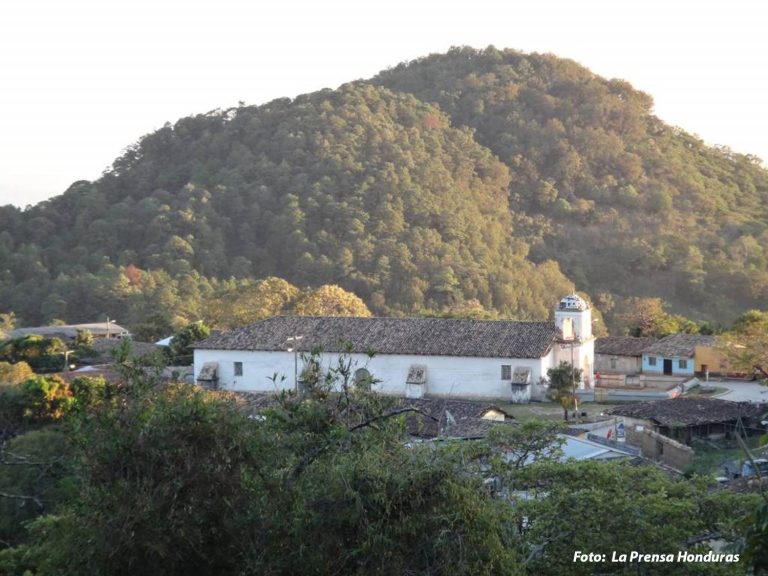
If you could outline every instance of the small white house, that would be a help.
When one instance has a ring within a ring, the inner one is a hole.
[[[554,322],[483,321],[466,319],[327,317],[279,316],[263,320],[246,327],[219,334],[195,344],[194,369],[198,383],[235,391],[265,392],[297,388],[304,368],[302,354],[320,347],[324,367],[332,365],[339,354],[349,350],[358,376],[372,375],[379,382],[375,385],[381,393],[415,398],[428,396],[525,402],[544,393],[538,387],[538,381],[562,360],[584,370],[586,386],[590,385],[594,356],[594,340],[591,329],[591,312],[586,302],[575,294],[562,300],[556,309]]]

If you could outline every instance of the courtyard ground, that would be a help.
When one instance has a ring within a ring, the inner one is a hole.
[[[511,414],[519,421],[524,422],[533,419],[539,418],[564,422],[563,417],[563,409],[559,403],[549,402],[533,402],[529,404],[503,404],[499,406]],[[578,417],[575,422],[593,422],[609,418],[601,414],[616,405],[614,404],[600,404],[592,402],[583,402],[579,404]],[[573,423],[574,421],[571,416],[574,410],[569,410],[569,422]],[[586,411],[587,416],[580,416]]]
[[[724,380],[722,381],[713,381],[710,383],[717,387],[725,388],[727,391],[717,396],[719,399],[741,402],[765,403],[768,402],[768,386],[763,385],[757,381],[748,381]]]

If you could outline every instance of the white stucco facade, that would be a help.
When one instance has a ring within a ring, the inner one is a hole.
[[[365,367],[377,382],[376,387],[383,394],[411,397],[431,396],[467,399],[497,400],[520,403],[543,398],[547,390],[538,384],[546,378],[548,370],[563,362],[583,370],[582,388],[591,387],[594,364],[594,343],[590,305],[577,294],[563,297],[554,311],[554,322],[479,321],[466,319],[290,317],[272,317],[243,328],[207,339],[194,350],[194,371],[198,382],[231,391],[272,392],[294,388],[304,369],[304,361],[290,350],[294,342],[300,342],[306,350],[317,346],[326,350],[340,350],[339,342],[353,343],[379,352],[372,358],[360,352],[346,356],[353,361],[352,372]],[[320,357],[323,371],[338,365],[339,353],[326,352]]]
[[[594,370],[594,352],[595,338],[587,338],[589,339],[570,342],[555,343],[554,348],[555,352],[554,357],[556,366],[561,362],[569,364],[573,363],[575,367],[582,370],[582,380],[579,387],[583,389],[591,387],[594,382],[593,374]]]
[[[565,362],[582,370],[582,381],[579,388],[591,387],[593,383],[595,338],[592,331],[593,320],[589,304],[578,295],[574,294],[562,299],[554,312],[555,325],[563,337],[563,341],[555,345],[555,363]]]
[[[405,396],[409,369],[414,365],[426,366],[426,381],[424,393],[435,396],[475,399],[512,400],[512,383],[502,378],[502,366],[510,366],[512,374],[519,368],[531,369],[530,384],[534,386],[554,363],[554,350],[550,350],[544,357],[532,359],[514,359],[444,356],[380,355],[370,358],[364,354],[352,354],[353,370],[366,367],[376,380],[380,380],[376,389],[385,394]],[[195,350],[195,374],[199,374],[204,364],[210,362],[217,363],[218,386],[222,389],[237,391],[268,392],[294,388],[294,356],[293,352],[267,351]],[[326,353],[322,355],[323,368],[338,364],[338,354]],[[242,363],[242,376],[235,376],[235,363]],[[301,375],[303,364],[299,356],[298,371]],[[272,379],[276,374],[277,384]]]

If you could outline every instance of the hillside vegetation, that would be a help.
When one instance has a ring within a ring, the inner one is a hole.
[[[575,287],[588,293],[605,313],[632,297],[662,297],[672,311],[701,320],[729,322],[745,309],[760,307],[768,292],[768,175],[756,159],[705,146],[699,139],[654,117],[651,98],[622,81],[602,79],[571,60],[507,50],[459,48],[394,67],[373,79],[259,106],[245,106],[184,118],[138,140],[96,182],[77,181],[63,194],[25,210],[0,206],[0,312],[14,312],[19,323],[91,320],[106,313],[126,323],[139,323],[158,313],[189,321],[203,317],[209,304],[247,283],[273,275],[307,288],[334,283],[362,298],[373,314],[439,314],[546,319],[557,297]]]
[[[476,140],[491,149],[511,170],[510,202],[516,224],[512,236],[531,246],[533,260],[555,259],[575,282],[608,308],[616,296],[658,296],[671,303],[676,311],[709,320],[728,321],[751,306],[760,306],[768,295],[768,174],[754,157],[735,154],[725,148],[706,147],[699,138],[664,123],[652,114],[652,99],[623,80],[603,80],[575,62],[550,55],[526,54],[510,50],[460,48],[400,65],[377,76],[374,82],[439,105],[456,126],[473,127]]]
[[[361,296],[380,315],[442,311],[467,302],[514,317],[545,317],[552,304],[552,286],[561,293],[569,284],[552,261],[535,266],[525,259],[525,247],[510,240],[511,217],[508,202],[509,170],[485,148],[475,142],[469,129],[453,129],[444,113],[411,97],[372,86],[346,86],[337,90],[187,118],[143,138],[114,163],[113,169],[96,182],[78,182],[62,195],[22,212],[7,206],[0,215],[0,268],[4,269],[2,300],[27,321],[45,321],[55,317],[81,317],[72,301],[84,290],[90,299],[98,278],[87,280],[89,274],[130,284],[130,275],[117,267],[133,267],[161,275],[160,284],[182,283],[191,299],[204,278],[279,276],[304,286],[335,282]]]

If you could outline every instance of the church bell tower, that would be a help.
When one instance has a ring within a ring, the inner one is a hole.
[[[592,372],[594,365],[594,337],[592,331],[592,317],[591,308],[588,302],[577,294],[573,293],[562,298],[557,305],[554,313],[555,325],[560,333],[561,339],[555,357],[556,362],[564,361],[575,366],[583,371],[583,378],[580,388],[592,387],[593,377]]]
[[[562,298],[556,308],[554,313],[556,326],[560,331],[564,340],[570,340],[574,339],[584,341],[592,338],[592,317],[590,305],[580,296],[575,293]]]

